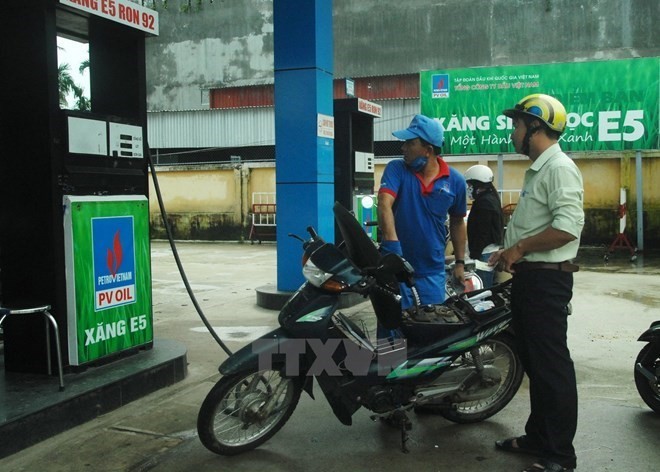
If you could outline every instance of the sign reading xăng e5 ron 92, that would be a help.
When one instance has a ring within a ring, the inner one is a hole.
[[[591,151],[644,150],[660,148],[659,97],[660,57],[625,60],[546,64],[426,71],[420,73],[421,113],[441,120],[446,131],[444,150],[445,154],[494,154],[514,152],[510,139],[512,122],[502,114],[503,109],[512,108],[521,98],[534,93],[544,93],[554,96],[563,103],[567,111],[567,128],[560,141],[565,151]]]
[[[159,19],[158,12],[142,5],[138,2],[130,0],[58,0],[61,4],[116,22],[132,28],[156,35],[159,35]]]

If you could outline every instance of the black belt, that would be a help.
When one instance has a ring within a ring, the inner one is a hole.
[[[524,261],[522,262],[516,263],[511,266],[513,270],[517,273],[535,270],[556,270],[564,272],[576,272],[579,270],[579,266],[568,261],[549,263],[551,262],[528,262]]]

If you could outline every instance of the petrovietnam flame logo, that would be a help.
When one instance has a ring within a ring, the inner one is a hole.
[[[118,270],[121,265],[123,257],[123,251],[120,238],[120,232],[121,231],[117,230],[114,236],[113,241],[113,247],[107,249],[107,253],[106,260],[107,266],[110,273],[113,277],[117,274]]]

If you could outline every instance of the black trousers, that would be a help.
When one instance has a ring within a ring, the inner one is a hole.
[[[529,446],[533,445],[543,451],[543,458],[569,468],[576,467],[576,457],[573,442],[577,426],[577,391],[575,371],[567,344],[567,306],[572,297],[573,274],[556,270],[531,270],[514,276],[512,284],[512,300],[513,322],[520,357],[529,379],[531,410],[525,429]]]

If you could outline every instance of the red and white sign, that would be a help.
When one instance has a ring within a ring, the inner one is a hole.
[[[129,285],[106,290],[96,292],[96,311],[112,307],[135,303],[136,300],[135,295],[135,284]]]
[[[382,117],[382,106],[372,102],[359,98],[358,99],[358,110],[365,113],[372,115],[376,117]]]
[[[60,0],[60,3],[125,25],[134,28],[144,31],[151,34],[158,35],[159,31],[159,23],[158,12],[127,0]]]
[[[334,117],[332,116],[322,114],[318,113],[317,116],[317,136],[323,138],[334,139],[335,135]]]

